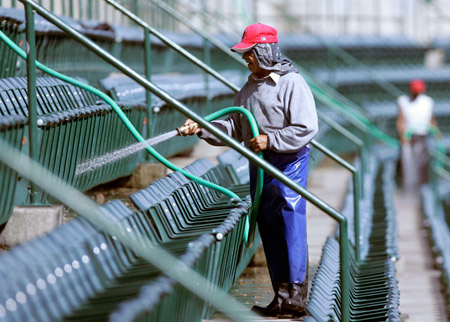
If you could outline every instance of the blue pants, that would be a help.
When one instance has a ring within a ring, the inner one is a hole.
[[[306,221],[306,200],[297,193],[269,175],[264,174],[264,185],[257,220],[258,226],[262,240],[272,282],[284,282],[300,284],[306,279],[308,253],[307,246]],[[295,153],[277,153],[273,151],[264,151],[264,158],[290,178],[306,189],[307,183],[309,148],[305,147]],[[253,197],[256,186],[256,166],[250,165],[251,191]]]

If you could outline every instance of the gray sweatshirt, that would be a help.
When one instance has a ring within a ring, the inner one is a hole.
[[[234,101],[234,106],[242,106],[249,110],[255,117],[261,134],[267,134],[269,150],[281,153],[291,153],[296,152],[309,143],[318,131],[318,122],[314,99],[309,87],[301,75],[294,72],[280,75],[272,73],[263,79],[255,79],[250,75],[247,82],[237,95]],[[226,133],[239,141],[243,141],[246,146],[250,148],[250,140],[253,136],[249,124],[245,115],[233,114],[224,120],[216,120],[211,122]],[[214,145],[225,145],[213,135],[204,129],[199,133],[199,137]]]

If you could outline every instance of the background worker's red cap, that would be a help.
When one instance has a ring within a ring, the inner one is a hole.
[[[424,81],[420,79],[415,79],[410,82],[410,91],[415,94],[419,94],[424,92],[426,89],[426,85]]]
[[[258,43],[277,43],[278,41],[277,34],[277,30],[270,26],[261,23],[257,23],[248,26],[245,30],[240,43],[232,47],[231,50],[237,52],[242,53],[248,51]]]

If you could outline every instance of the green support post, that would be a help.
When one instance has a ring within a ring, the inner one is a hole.
[[[359,195],[360,190],[358,170],[349,163],[318,142],[312,139],[311,143],[312,145],[326,155],[331,158],[339,164],[347,169],[352,173],[353,191],[353,198],[354,220],[355,249],[356,258],[357,262],[360,263],[360,253],[362,239],[360,233],[360,209],[359,205],[360,193]]]
[[[209,43],[207,39],[203,38],[203,60],[206,65],[211,66],[211,57]],[[206,101],[208,114],[213,112],[212,111],[212,107],[210,93],[209,79],[209,75],[206,73],[204,74],[205,80],[205,88],[207,95]],[[208,30],[209,28],[209,24],[205,20],[204,26],[204,30]],[[202,2],[203,7],[206,8],[207,4],[208,3],[204,0]],[[205,10],[202,11],[205,12]]]
[[[84,217],[97,227],[109,235],[114,237],[124,245],[132,249],[134,253],[152,264],[160,271],[177,281],[185,288],[206,302],[208,302],[229,317],[234,321],[244,322],[255,321],[258,317],[242,304],[234,302],[231,296],[200,274],[168,252],[162,247],[149,241],[140,231],[136,231],[132,234],[127,233],[119,223],[110,220],[95,202],[40,165],[29,158],[0,138],[0,152],[0,161],[20,174],[25,178],[38,184],[46,191]]]
[[[87,11],[88,11],[87,13],[89,21],[90,20],[92,20],[93,14],[93,10],[92,1],[88,1]]]
[[[340,259],[341,297],[341,321],[346,322],[350,321],[350,299],[349,276],[349,264],[348,257],[349,259],[348,238],[348,233],[347,220],[339,221],[340,225],[339,224],[340,235],[339,233],[340,253]]]
[[[132,10],[130,11],[137,13],[139,12],[139,1],[137,0],[133,0],[132,3]]]
[[[246,65],[239,54],[231,52],[229,47],[226,46],[219,41],[210,36],[203,30],[196,26],[185,17],[169,6],[165,3],[159,0],[149,0],[158,7],[163,10],[182,23],[187,26],[193,31],[202,37],[202,38],[207,40],[226,55],[233,59],[240,64],[246,67]],[[109,3],[125,14],[126,14],[114,0],[105,0]],[[141,19],[137,17],[129,17],[132,19],[139,24],[140,24],[137,20]],[[144,27],[146,26],[140,25]]]
[[[144,36],[145,70],[147,81],[151,81],[151,43],[150,34],[148,30],[144,28]],[[148,139],[152,137],[153,114],[152,107],[152,95],[150,91],[146,91],[147,115],[147,122],[145,126],[145,137]],[[149,160],[149,154],[146,154],[146,159]]]
[[[75,0],[69,0],[69,16],[73,18],[74,18],[74,5],[73,1]],[[81,18],[81,10],[79,13],[79,14]],[[81,4],[81,0],[79,1]],[[63,3],[65,2],[64,0]]]
[[[322,120],[329,125],[335,130],[357,146],[358,151],[359,149],[360,165],[359,174],[360,190],[360,194],[363,199],[365,194],[363,184],[364,186],[364,175],[367,168],[366,149],[363,141],[357,137],[352,133],[323,113],[319,110],[317,110],[317,113],[321,120]]]
[[[176,100],[120,61],[96,44],[70,26],[66,24],[53,14],[44,8],[37,5],[33,0],[19,0],[22,2],[30,5],[43,17],[58,27],[70,36],[78,41],[85,47],[107,62],[170,105],[184,115],[192,119],[205,129],[232,148],[244,156],[252,163],[259,167],[263,168],[266,173],[283,183],[333,218],[339,222],[340,228],[340,266],[341,288],[341,320],[345,322],[349,320],[349,311],[350,305],[349,298],[349,258],[348,225],[346,217],[322,200],[285,175],[272,165],[264,160],[234,139],[230,137],[198,115],[182,103]],[[235,86],[228,82],[224,77],[213,70],[194,57],[196,62],[203,69],[211,72],[217,78],[233,88]],[[113,1],[107,0],[108,4]]]
[[[208,114],[212,112],[212,105],[210,91],[209,77],[208,73],[204,72],[205,84],[205,90],[207,95],[206,100]],[[211,66],[211,60],[210,49],[208,41],[204,38],[204,49],[203,47],[204,62],[209,66]]]
[[[209,66],[205,64],[200,60],[180,46],[173,42],[161,33],[137,16],[130,11],[113,0],[106,0],[107,3],[111,5],[133,21],[138,25],[148,30],[150,33],[158,38],[170,48],[176,52],[182,55],[194,64],[204,71],[211,75],[234,91],[236,92],[240,91],[238,87],[229,81],[223,76]],[[210,42],[215,43],[208,38],[207,38]]]
[[[83,17],[83,12],[84,12],[83,10],[82,1],[78,1],[79,19],[82,19]]]
[[[39,147],[38,142],[37,113],[36,81],[36,68],[35,64],[36,58],[35,37],[34,26],[34,11],[29,3],[25,3],[26,21],[26,38],[28,45],[27,61],[28,107],[29,143],[29,154],[31,159],[38,162]],[[33,205],[39,203],[40,195],[37,185],[31,181],[30,186],[30,203]]]

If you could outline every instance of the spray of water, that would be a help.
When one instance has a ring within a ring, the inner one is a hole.
[[[125,148],[112,152],[106,154],[102,156],[91,159],[77,165],[75,174],[78,176],[87,172],[89,172],[106,165],[107,164],[115,162],[127,157],[144,149],[148,146],[156,145],[157,144],[176,136],[179,132],[176,130],[174,130],[146,140],[146,144],[142,143],[136,143]]]

